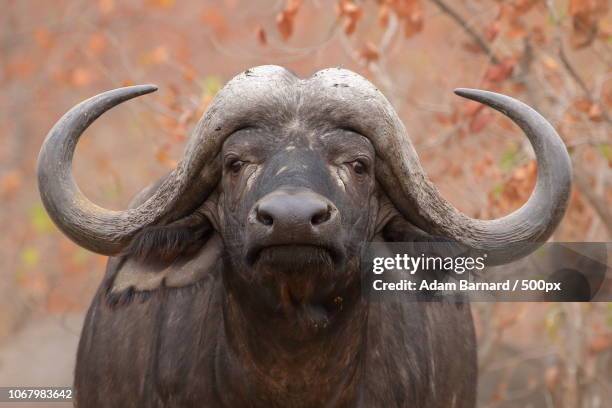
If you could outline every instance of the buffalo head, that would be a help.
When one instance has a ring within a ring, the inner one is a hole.
[[[359,256],[368,241],[402,239],[409,233],[441,236],[489,253],[489,263],[501,263],[523,256],[536,246],[526,246],[524,252],[512,242],[544,242],[561,219],[567,203],[571,176],[569,157],[563,143],[549,123],[525,104],[506,96],[485,91],[456,89],[458,95],[484,103],[508,116],[522,128],[532,144],[538,161],[538,180],[532,196],[520,209],[502,218],[490,220],[473,219],[455,209],[427,179],[401,120],[385,97],[366,79],[346,69],[325,69],[304,80],[278,66],[260,66],[237,75],[218,94],[194,131],[179,166],[147,193],[137,206],[124,211],[109,211],[94,204],[85,198],[74,182],[71,172],[73,152],[81,133],[105,111],[129,99],[155,91],[155,86],[134,86],[106,92],[81,103],[66,114],[49,133],[39,157],[39,186],[44,204],[56,224],[76,243],[104,255],[133,254],[171,261],[178,251],[195,253],[215,240],[223,267],[224,284],[230,295],[239,298],[247,308],[280,320],[296,316],[306,330],[319,330],[329,325],[339,312],[359,300]]]

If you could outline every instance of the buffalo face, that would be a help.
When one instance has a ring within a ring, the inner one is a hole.
[[[282,122],[264,123],[235,132],[225,141],[222,151],[223,167],[219,201],[220,227],[227,253],[229,281],[235,290],[247,293],[254,306],[268,313],[279,313],[286,317],[295,317],[305,326],[318,328],[326,326],[348,296],[347,291],[357,291],[359,283],[359,256],[372,228],[375,206],[374,148],[367,138],[350,130],[337,128],[324,122],[314,123],[296,114]]]

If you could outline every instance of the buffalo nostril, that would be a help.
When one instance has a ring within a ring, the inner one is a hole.
[[[274,222],[274,220],[273,216],[264,210],[263,210],[259,207],[257,207],[256,212],[256,219],[262,224],[266,226],[272,226]]]
[[[322,209],[318,211],[312,216],[310,221],[313,226],[316,226],[322,224],[326,222],[331,218],[332,210],[331,206],[327,205],[326,208]]]
[[[278,234],[308,232],[312,232],[316,229],[318,234],[323,232],[318,229],[330,223],[337,213],[337,209],[325,198],[309,190],[287,191],[280,190],[268,194],[259,200],[252,210],[251,220],[261,228],[265,227],[266,234],[274,232]]]

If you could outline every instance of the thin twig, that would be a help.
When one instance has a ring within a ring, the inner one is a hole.
[[[582,78],[574,67],[567,55],[564,48],[559,26],[559,19],[554,6],[551,1],[547,1],[547,6],[555,22],[556,28],[555,41],[557,45],[557,52],[560,60],[564,68],[577,85],[581,90],[588,101],[595,104],[598,103],[601,109],[601,114],[604,120],[609,123],[612,123],[612,119],[608,114],[605,108],[593,94]]]
[[[557,39],[558,43],[558,54],[561,61],[564,67],[568,73],[576,83],[581,89],[587,98],[592,102],[592,98],[590,90],[582,79],[578,74],[566,55],[561,39]]]
[[[605,197],[599,195],[592,189],[590,184],[584,173],[583,169],[574,161],[574,181],[577,187],[585,197],[602,220],[606,226],[609,236],[612,237],[612,212],[607,204]]]
[[[596,146],[608,143],[609,142],[609,138],[586,137],[585,137],[583,138],[582,138],[566,142],[565,143],[568,148],[571,148],[579,146],[586,145]]]
[[[460,25],[463,29],[474,41],[485,53],[489,58],[492,63],[497,64],[499,63],[499,60],[495,54],[484,39],[475,31],[457,11],[452,8],[442,0],[432,0],[441,10],[452,18],[456,23]]]
[[[605,108],[593,94],[589,89],[584,81],[577,72],[568,58],[566,54],[561,40],[559,38],[558,43],[558,51],[559,57],[564,67],[568,73],[580,88],[589,102],[600,105],[601,111],[601,115],[604,120],[609,123],[612,123],[612,118],[608,114]]]

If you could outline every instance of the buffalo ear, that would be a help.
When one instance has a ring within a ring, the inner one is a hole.
[[[164,287],[184,287],[214,278],[218,273],[223,251],[223,245],[220,235],[215,231],[210,234],[195,253],[188,256],[183,255],[176,258],[168,264],[147,265],[137,259],[127,256],[120,265],[112,283],[111,294],[117,295],[126,292],[137,292],[152,291]]]
[[[376,223],[374,230],[375,237],[379,240],[390,242],[405,242],[430,241],[432,236],[418,227],[402,215],[400,213],[395,206],[390,200],[386,194],[380,193],[378,197],[378,201]]]
[[[217,216],[214,212],[216,208],[216,194],[213,194],[196,210],[191,214],[167,225],[149,226],[138,232],[120,256],[110,289],[110,294],[117,297],[125,293],[152,291],[161,287],[179,287],[191,285],[203,280],[218,270],[223,250],[223,244],[217,229]],[[148,194],[155,190],[153,186],[138,195],[135,201],[146,200]]]
[[[203,222],[178,224],[174,223],[169,225],[145,227],[135,235],[127,248],[123,251],[122,255],[130,258],[143,265],[152,267],[168,265],[180,258],[189,258],[195,255],[207,241],[213,230],[210,224],[206,219],[201,221]]]
[[[398,215],[390,219],[382,228],[381,235],[386,242],[430,242],[434,237],[422,230],[400,215]]]

